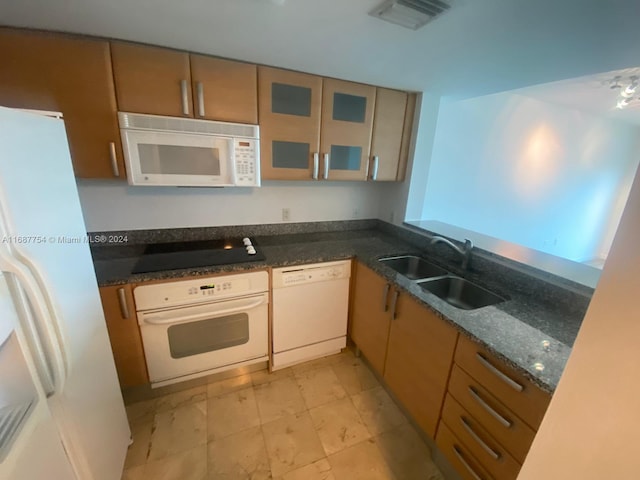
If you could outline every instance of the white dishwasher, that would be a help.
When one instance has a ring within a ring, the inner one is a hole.
[[[273,370],[280,369],[291,365],[338,352],[346,345],[350,268],[351,262],[347,260],[273,269],[273,323],[272,327],[273,355]]]

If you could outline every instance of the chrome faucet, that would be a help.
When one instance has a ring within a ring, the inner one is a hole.
[[[462,270],[467,270],[469,263],[473,246],[473,244],[470,239],[465,239],[464,247],[462,248],[457,246],[449,240],[443,237],[439,236],[434,236],[430,242],[432,245],[438,243],[442,242],[449,246],[461,255],[463,258],[461,266]]]

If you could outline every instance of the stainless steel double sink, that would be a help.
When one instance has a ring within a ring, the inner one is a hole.
[[[382,258],[378,260],[388,267],[418,284],[422,289],[435,295],[454,307],[466,310],[472,310],[504,302],[504,298],[469,281],[453,275],[446,270],[417,256],[406,255],[402,256]]]

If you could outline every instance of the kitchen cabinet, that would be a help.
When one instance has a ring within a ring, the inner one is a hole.
[[[323,82],[322,77],[296,72],[260,66],[258,72],[259,121],[261,132],[261,175],[263,179],[302,180],[320,179],[320,127],[322,88]]]
[[[432,438],[434,438],[446,391],[458,334],[456,330],[408,295],[403,293],[394,292],[393,296],[398,298],[391,316],[391,322],[384,375],[386,383],[411,414],[420,427]]]
[[[257,70],[255,65],[157,47],[119,42],[112,42],[112,58],[118,105],[118,110],[127,112],[203,119],[253,124],[257,124]]]
[[[411,145],[411,141],[413,137],[413,127],[417,97],[417,93],[409,93],[407,99],[407,103],[405,111],[404,126],[402,136],[400,154],[396,179],[398,181],[404,181],[406,173],[406,169]]]
[[[135,310],[131,285],[100,287],[100,294],[111,345],[117,372],[122,387],[128,387],[149,383],[143,347]]]
[[[0,79],[0,105],[10,107],[61,112],[64,119],[75,176],[83,178],[126,178],[117,119],[116,101],[108,42],[56,34],[7,29],[3,28],[0,32],[0,61],[2,68]]]
[[[398,176],[405,118],[407,106],[408,94],[404,92],[377,87],[370,157],[367,178],[374,181],[395,181]]]

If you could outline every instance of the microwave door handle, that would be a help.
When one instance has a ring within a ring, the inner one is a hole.
[[[263,295],[256,300],[249,301],[243,300],[239,301],[235,301],[236,305],[234,307],[223,309],[210,308],[205,312],[189,315],[175,315],[176,310],[166,313],[143,314],[143,321],[148,324],[155,325],[177,324],[192,321],[196,321],[201,319],[210,318],[246,311],[254,308],[265,303],[265,299]],[[221,304],[234,302],[220,302]]]
[[[229,149],[230,147],[230,154],[231,162],[230,168],[231,170],[230,174],[231,178],[231,185],[236,185],[237,181],[237,174],[236,170],[237,166],[237,161],[235,149],[235,141],[236,140],[232,139],[228,142],[230,143]]]

